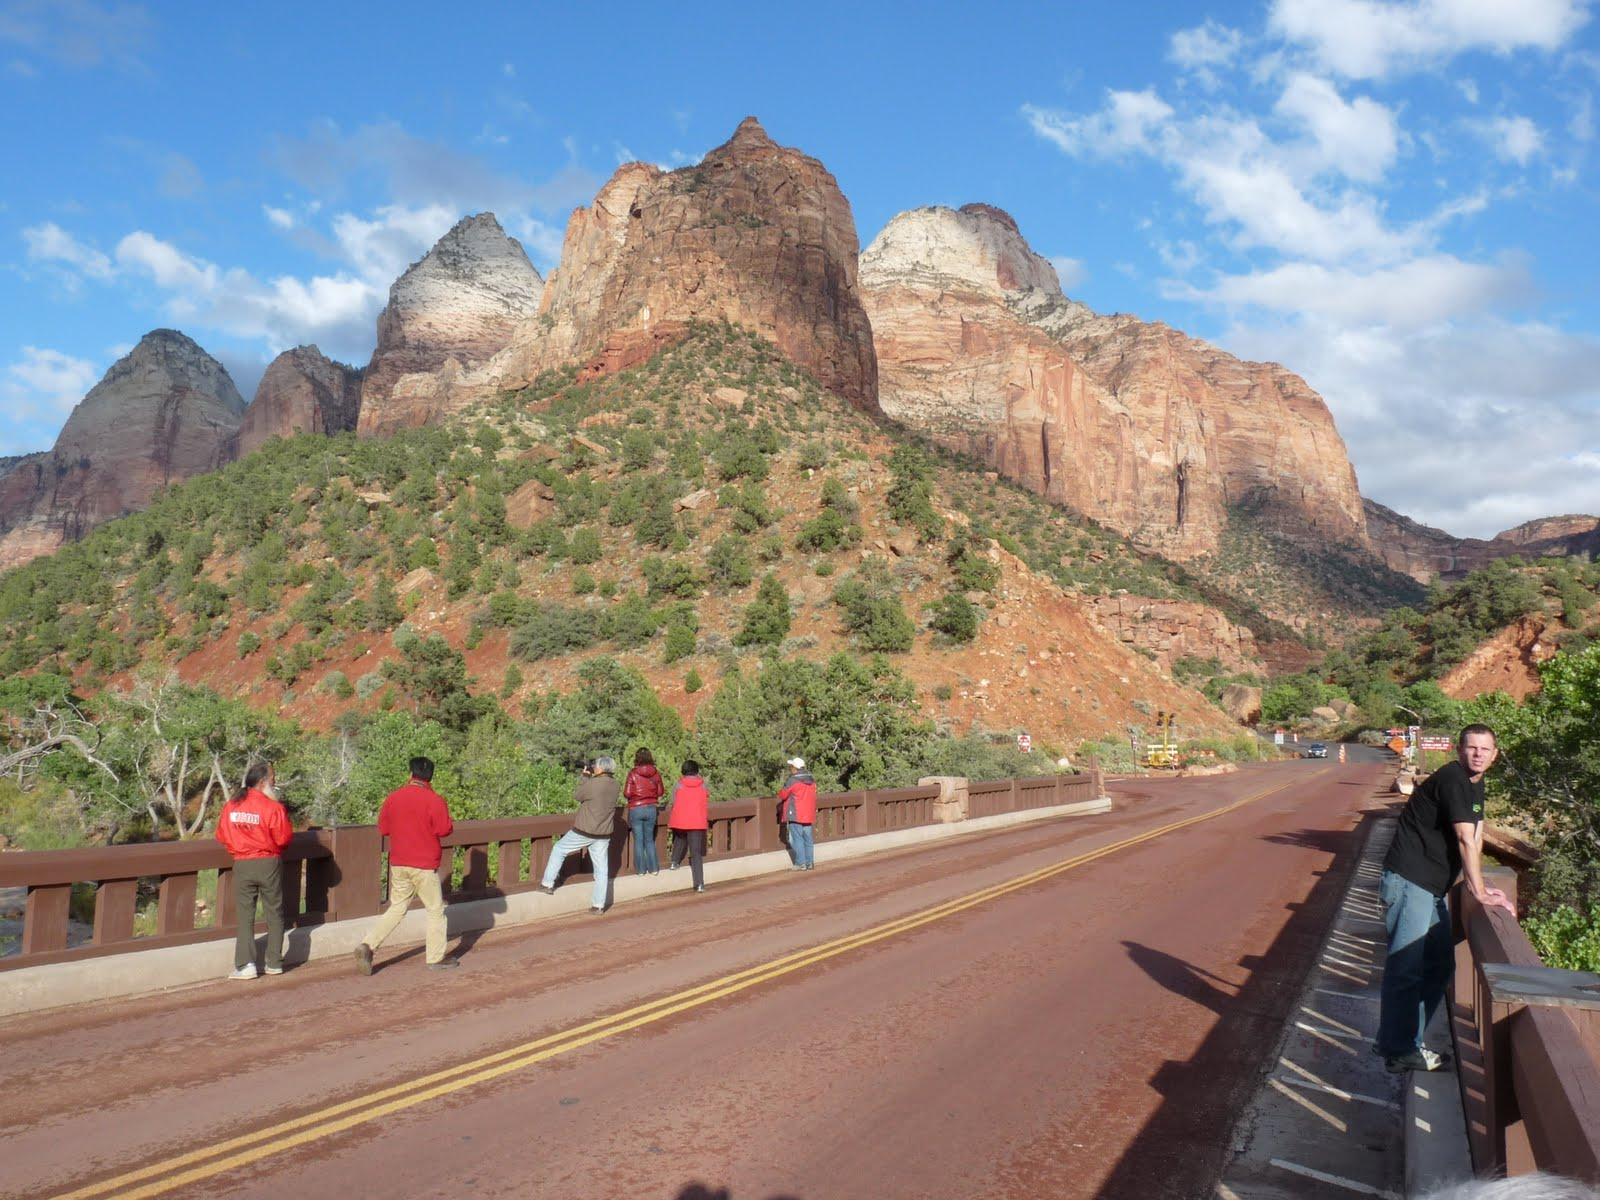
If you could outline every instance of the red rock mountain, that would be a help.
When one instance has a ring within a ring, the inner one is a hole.
[[[1570,515],[1537,519],[1502,532],[1489,540],[1457,537],[1404,516],[1369,499],[1364,503],[1372,549],[1391,567],[1428,584],[1437,579],[1456,580],[1494,560],[1516,555],[1529,559],[1585,554],[1592,558],[1600,556],[1600,518],[1588,515]]]
[[[560,266],[549,278],[537,320],[524,324],[511,344],[482,372],[468,373],[460,385],[467,390],[523,386],[545,369],[593,357],[619,338],[636,340],[659,323],[730,320],[765,335],[828,388],[864,411],[877,412],[877,371],[871,330],[857,287],[858,240],[850,208],[834,177],[815,159],[772,141],[754,118],[746,118],[729,141],[708,153],[698,165],[670,172],[639,162],[621,167],[589,207],[576,210],[568,223]]]
[[[129,354],[117,362],[74,409],[51,451],[19,459],[0,479],[0,569],[10,568],[80,537],[107,520],[143,509],[160,490],[174,483],[221,467],[239,430],[245,403],[224,368],[187,336],[169,329],[148,333]]]
[[[544,282],[517,241],[507,236],[492,213],[463,218],[391,286],[388,304],[378,318],[376,349],[364,373],[358,429],[365,434],[379,435],[436,421],[452,409],[433,376],[442,371],[454,372],[483,363],[508,344],[514,331],[537,310]],[[406,381],[409,375],[421,375],[421,380]]]
[[[316,346],[300,346],[279,355],[268,367],[244,416],[233,457],[247,456],[273,435],[287,437],[300,433],[333,434],[356,429],[361,405],[362,371],[327,359]]]
[[[1053,267],[1029,248],[1011,217],[984,204],[959,210],[928,207],[893,219],[862,256],[862,290],[879,352],[881,406],[886,414],[1128,535],[1142,546],[1185,560],[1216,550],[1231,504],[1248,502],[1280,529],[1309,538],[1365,544],[1365,520],[1354,472],[1325,403],[1300,379],[1277,365],[1248,363],[1162,325],[1123,315],[1101,316],[1063,296]]]

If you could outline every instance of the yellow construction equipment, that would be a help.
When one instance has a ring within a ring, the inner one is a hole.
[[[1177,744],[1173,731],[1176,714],[1158,710],[1156,717],[1156,730],[1143,756],[1142,763],[1147,768],[1175,769],[1180,765]]]

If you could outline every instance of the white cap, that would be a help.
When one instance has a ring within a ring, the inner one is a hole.
[[[804,759],[798,756],[787,760],[787,765],[797,769],[804,769],[805,765]]]

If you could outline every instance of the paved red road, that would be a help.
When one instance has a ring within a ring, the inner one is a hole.
[[[1248,1098],[1354,859],[1357,812],[1378,784],[1377,767],[1294,762],[1203,780],[1117,785],[1114,814],[1049,822],[831,866],[823,846],[818,871],[719,884],[713,864],[707,894],[664,897],[485,935],[465,950],[460,972],[426,973],[411,950],[362,980],[343,962],[304,965],[277,979],[207,985],[166,996],[13,1020],[0,1030],[0,1084],[9,1100],[0,1130],[0,1194],[114,1196],[481,1197],[835,1200],[841,1197],[1184,1197],[1210,1194],[1234,1119]],[[1084,855],[1250,797],[1235,809],[1084,862]],[[581,1025],[643,1006],[635,1017],[584,1032]],[[850,938],[830,955],[800,953]],[[709,993],[692,990],[749,970]]]

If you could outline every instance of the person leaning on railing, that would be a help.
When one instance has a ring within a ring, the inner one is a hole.
[[[1458,874],[1464,874],[1467,888],[1480,905],[1516,911],[1504,892],[1486,885],[1481,871],[1485,774],[1498,755],[1495,733],[1485,725],[1469,725],[1459,734],[1457,760],[1440,768],[1414,789],[1397,822],[1395,834],[1385,859],[1380,883],[1387,937],[1387,954],[1380,993],[1379,1030],[1373,1050],[1384,1057],[1389,1072],[1439,1070],[1450,1062],[1449,1056],[1424,1047],[1422,1039],[1454,972],[1454,943],[1446,896]]]
[[[687,852],[690,862],[693,887],[696,893],[705,891],[703,864],[709,825],[709,799],[705,782],[700,776],[700,766],[695,760],[690,759],[683,762],[679,781],[674,788],[668,810],[668,821],[672,837],[669,869],[678,870]]]
[[[615,777],[617,761],[609,755],[601,755],[585,768],[574,794],[577,808],[572,829],[555,843],[539,889],[552,896],[564,861],[572,853],[587,849],[592,864],[593,880],[591,912],[599,915],[605,913],[610,869],[610,843],[619,797],[619,787]]]

